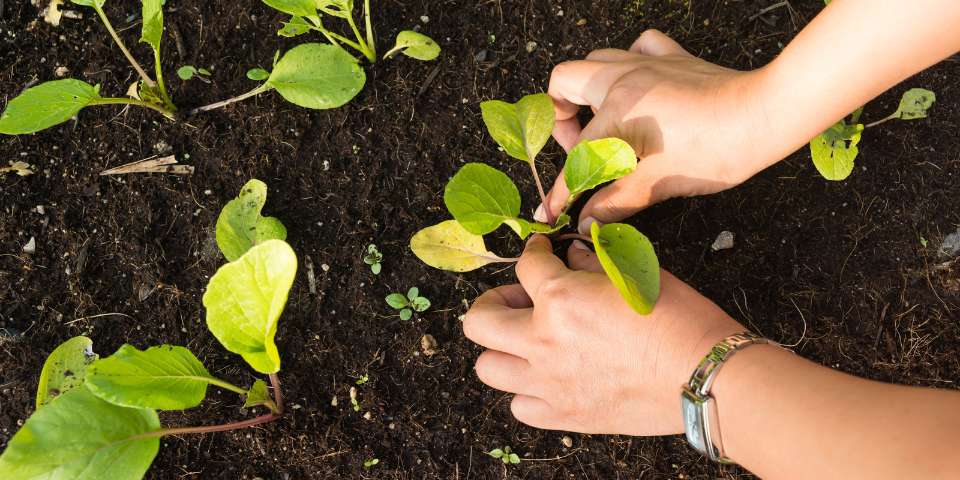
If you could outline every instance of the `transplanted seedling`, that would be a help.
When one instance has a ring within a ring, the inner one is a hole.
[[[517,258],[503,258],[487,250],[482,237],[505,224],[523,240],[533,233],[552,234],[567,226],[571,218],[565,212],[580,195],[604,183],[618,179],[634,171],[637,164],[636,154],[630,145],[615,137],[581,142],[569,152],[564,170],[564,179],[570,193],[563,210],[555,218],[548,212],[548,223],[540,223],[520,218],[521,202],[519,190],[505,173],[481,163],[469,163],[460,169],[448,183],[444,195],[445,205],[454,218],[420,231],[411,239],[411,248],[422,261],[433,267],[456,272],[470,271],[492,263],[517,262]],[[659,264],[651,242],[633,227],[625,224],[609,224],[602,227],[594,226],[590,236],[581,239],[593,244],[604,270],[633,309],[642,314],[650,313],[659,296],[660,282]],[[550,138],[555,122],[553,101],[546,94],[526,96],[515,104],[499,101],[481,103],[483,119],[491,135],[508,155],[528,164],[543,205],[548,205],[535,160]]]
[[[414,311],[419,313],[428,310],[432,303],[425,297],[420,296],[419,288],[413,287],[408,290],[406,295],[399,293],[393,293],[387,296],[385,300],[389,306],[399,311],[399,315],[400,319],[405,321],[411,319]]]
[[[409,30],[399,32],[396,41],[395,46],[384,55],[384,59],[388,59],[400,52],[401,53],[412,58],[424,61],[430,61],[435,59],[439,56],[441,49],[439,45],[429,37],[421,33]]]
[[[486,453],[494,458],[499,459],[505,464],[519,464],[521,461],[520,457],[512,451],[511,447],[507,446],[501,448],[496,448]]]
[[[837,181],[846,179],[852,172],[855,160],[859,152],[858,146],[864,130],[894,119],[913,120],[927,117],[927,112],[937,99],[934,92],[920,88],[909,89],[902,97],[898,109],[890,115],[879,120],[865,125],[859,122],[863,111],[862,107],[851,115],[849,123],[844,118],[810,141],[810,149],[814,164],[820,174],[828,180]]]
[[[273,421],[281,416],[284,408],[279,387],[280,356],[274,340],[276,329],[296,273],[297,259],[289,245],[279,240],[269,240],[253,247],[234,262],[223,266],[210,280],[203,301],[208,329],[227,350],[239,354],[257,372],[269,377],[273,391],[272,397],[265,381],[258,379],[247,389],[211,374],[191,351],[182,346],[162,345],[141,350],[131,345],[124,345],[111,356],[98,359],[92,348],[93,342],[85,337],[72,338],[53,351],[43,367],[37,393],[37,409],[10,441],[0,458],[0,478],[14,480],[43,478],[133,480],[142,478],[158,452],[163,436],[224,431],[250,427]],[[265,407],[268,413],[246,420],[218,425],[174,428],[162,426],[157,410],[188,410],[204,401],[209,385],[239,394],[246,408]]]
[[[383,256],[375,244],[370,244],[367,248],[366,253],[363,258],[364,263],[370,266],[372,273],[376,275],[380,274],[382,270],[382,266],[381,261],[383,260]]]

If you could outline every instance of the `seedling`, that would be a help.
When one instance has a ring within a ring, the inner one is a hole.
[[[374,458],[366,460],[363,464],[364,468],[369,469],[378,464],[379,464],[379,459],[375,458]]]
[[[936,100],[935,92],[915,87],[905,92],[901,99],[898,109],[890,115],[879,120],[865,125],[859,122],[863,110],[862,106],[851,115],[849,124],[844,118],[810,141],[810,149],[814,164],[819,173],[828,180],[839,181],[848,178],[854,167],[854,162],[859,152],[858,146],[863,131],[894,119],[911,120],[926,118],[927,112]]]
[[[387,304],[399,312],[400,319],[405,321],[411,319],[414,311],[418,312],[424,312],[431,306],[431,302],[425,297],[419,296],[419,288],[413,287],[408,290],[406,296],[400,293],[392,293],[385,298]]]
[[[378,249],[376,245],[370,244],[367,248],[367,252],[363,259],[364,263],[370,266],[371,270],[374,275],[379,275],[382,270],[382,266],[381,261],[383,260],[383,256]]]
[[[365,374],[361,376],[355,381],[356,386],[357,385],[362,385],[368,382],[370,377],[366,374]]]
[[[208,77],[212,75],[210,71],[202,67],[198,68],[191,65],[185,65],[177,70],[178,77],[185,81],[187,81],[196,78],[204,82],[209,83]]]
[[[203,301],[208,329],[227,350],[240,355],[255,371],[268,377],[272,386],[272,397],[265,381],[258,379],[248,389],[212,375],[191,351],[182,346],[162,345],[141,350],[125,344],[111,356],[98,360],[89,338],[77,337],[67,341],[49,356],[42,370],[37,395],[37,409],[10,441],[0,458],[0,479],[59,478],[109,478],[113,480],[135,480],[143,477],[158,452],[161,438],[166,436],[227,431],[260,425],[281,418],[284,408],[279,382],[280,358],[274,339],[278,322],[296,274],[297,259],[289,245],[279,240],[270,240],[253,247],[234,262],[223,266],[210,280]],[[242,421],[209,426],[163,427],[157,414],[157,410],[185,410],[201,404],[210,385],[239,394],[246,408],[265,407],[268,413]]]
[[[498,448],[494,449],[486,453],[494,458],[499,459],[505,464],[507,465],[511,464],[516,465],[520,463],[521,461],[520,457],[515,453],[513,453],[511,447],[507,446],[502,448]]]
[[[266,5],[291,16],[278,31],[278,35],[286,37],[294,37],[313,31],[320,32],[331,44],[341,48],[345,45],[360,53],[371,63],[375,63],[377,59],[375,36],[371,20],[370,0],[365,0],[362,11],[366,30],[362,35],[353,16],[354,8],[354,0],[263,0]],[[440,54],[440,47],[431,39],[425,35],[411,31],[403,31],[398,35],[395,47],[384,56],[385,60],[401,51],[408,56],[422,60],[433,60]],[[334,32],[324,25],[323,20],[328,17],[338,18],[347,22],[354,36],[352,39]]]
[[[570,194],[562,211],[556,217],[547,211],[548,223],[533,222],[519,217],[521,206],[519,190],[505,173],[481,163],[469,163],[460,169],[448,183],[444,195],[444,203],[454,219],[420,230],[411,240],[410,247],[422,261],[436,268],[457,272],[470,271],[492,263],[517,262],[518,258],[505,258],[488,251],[482,237],[505,224],[523,240],[532,233],[553,234],[568,226],[570,218],[566,211],[579,196],[604,183],[618,179],[634,171],[637,164],[636,154],[630,145],[615,137],[582,142],[570,151],[566,161],[564,179]],[[568,235],[561,238],[576,237],[593,244],[601,264],[611,280],[631,307],[641,314],[650,314],[659,296],[660,284],[659,264],[651,242],[635,228],[625,224],[609,224],[601,227],[593,224],[590,236]],[[483,119],[492,137],[508,155],[528,164],[543,205],[548,205],[535,160],[550,138],[555,122],[553,101],[545,93],[525,97],[513,104],[495,100],[481,103]]]
[[[356,387],[350,387],[349,394],[350,400],[352,407],[355,412],[360,412],[360,407],[359,403],[357,399],[357,391]]]

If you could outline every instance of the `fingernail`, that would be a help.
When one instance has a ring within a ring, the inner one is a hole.
[[[588,252],[591,252],[590,248],[582,241],[580,240],[574,240],[572,244],[574,248]]]
[[[604,225],[599,222],[593,217],[586,217],[580,221],[578,228],[579,233],[583,235],[590,235],[591,225],[596,223],[600,226]]]
[[[533,216],[534,220],[541,222],[546,222],[547,220],[544,207],[542,203],[537,207]]]

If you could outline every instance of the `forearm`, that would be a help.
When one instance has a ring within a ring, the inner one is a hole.
[[[721,434],[728,456],[765,479],[850,479],[955,478],[960,465],[956,440],[960,427],[960,393],[890,385],[859,379],[812,363],[784,350],[769,346],[753,346],[735,355],[723,368],[713,388],[718,407]]]
[[[777,159],[787,156],[834,123],[900,82],[960,50],[960,3],[955,0],[835,0],[789,44],[778,58],[759,72],[766,120],[764,133],[770,149],[777,150]]]

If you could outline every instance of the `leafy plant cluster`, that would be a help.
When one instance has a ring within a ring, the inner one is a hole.
[[[581,142],[569,152],[564,169],[564,180],[570,192],[566,205],[557,217],[548,219],[548,223],[540,223],[520,218],[521,200],[518,188],[505,173],[482,163],[469,163],[460,169],[446,185],[443,199],[447,209],[454,218],[419,231],[410,241],[411,250],[423,261],[434,268],[458,272],[470,271],[492,263],[517,262],[517,258],[503,258],[487,250],[483,237],[505,224],[523,240],[533,233],[554,234],[568,225],[571,218],[566,212],[578,197],[604,183],[618,179],[634,171],[638,161],[633,148],[621,139],[606,138]],[[634,228],[625,224],[609,224],[601,227],[593,224],[590,236],[582,239],[592,243],[605,272],[634,310],[642,314],[650,313],[659,296],[660,282],[659,264],[651,241]],[[482,102],[481,107],[483,119],[491,136],[509,156],[528,164],[543,205],[547,203],[535,160],[550,138],[555,122],[554,106],[548,94],[536,94],[525,97],[513,104],[497,100]]]
[[[72,338],[55,349],[44,363],[38,387],[35,412],[11,440],[0,458],[0,478],[13,480],[42,478],[134,480],[142,478],[159,450],[160,440],[163,436],[224,431],[254,426],[276,420],[284,410],[278,375],[282,363],[274,336],[297,271],[297,257],[285,241],[286,231],[277,219],[259,216],[266,199],[266,185],[254,179],[245,186],[239,197],[226,205],[217,222],[217,240],[221,251],[232,262],[222,266],[210,280],[203,298],[207,328],[225,349],[241,356],[253,370],[268,377],[274,394],[261,378],[245,388],[213,376],[190,350],[183,346],[161,345],[141,350],[131,345],[123,345],[111,356],[100,359],[93,351],[93,340],[83,337]],[[205,399],[209,385],[219,387],[243,397],[245,408],[264,407],[268,413],[239,422],[197,427],[163,427],[157,412],[194,408]]]
[[[398,311],[400,319],[406,321],[412,318],[414,311],[419,313],[425,311],[430,308],[431,302],[425,297],[421,296],[418,287],[413,287],[408,290],[406,295],[399,293],[392,293],[385,298],[388,305]]]
[[[368,0],[363,4],[367,35],[361,35],[353,19],[354,0],[264,0],[267,5],[295,16],[277,33],[286,36],[294,36],[312,30],[321,31],[330,44],[308,43],[294,47],[281,56],[278,51],[270,70],[255,68],[247,71],[247,77],[262,83],[247,93],[192,110],[191,114],[212,110],[274,90],[290,103],[310,109],[325,109],[338,108],[353,99],[364,88],[366,76],[357,59],[342,47],[346,45],[360,51],[371,63],[377,60]],[[100,105],[130,105],[154,110],[175,121],[178,111],[164,81],[161,63],[161,44],[164,28],[163,7],[166,0],[142,0],[142,19],[141,42],[149,44],[154,54],[154,77],[145,71],[118,35],[103,8],[107,0],[70,0],[75,4],[93,9],[104,26],[140,79],[128,88],[127,97],[103,97],[100,86],[72,78],[45,82],[26,90],[10,101],[0,117],[0,133],[10,135],[34,133],[68,121],[85,108]],[[430,61],[439,55],[440,47],[430,38],[413,31],[404,31],[398,36],[396,45],[387,56],[401,52],[413,58]],[[346,19],[357,40],[352,40],[323,27],[323,17]],[[187,65],[176,71],[183,81],[211,76],[209,70]]]
[[[837,181],[846,179],[852,173],[859,150],[859,144],[863,131],[891,120],[915,120],[927,117],[927,112],[937,100],[934,92],[920,88],[913,88],[904,93],[895,112],[877,121],[865,125],[859,122],[864,109],[860,108],[851,114],[849,124],[844,118],[810,141],[810,150],[815,167],[826,180]]]
[[[486,453],[492,457],[501,460],[504,465],[516,465],[521,463],[520,457],[512,451],[511,447],[507,446],[501,448],[496,448]]]

